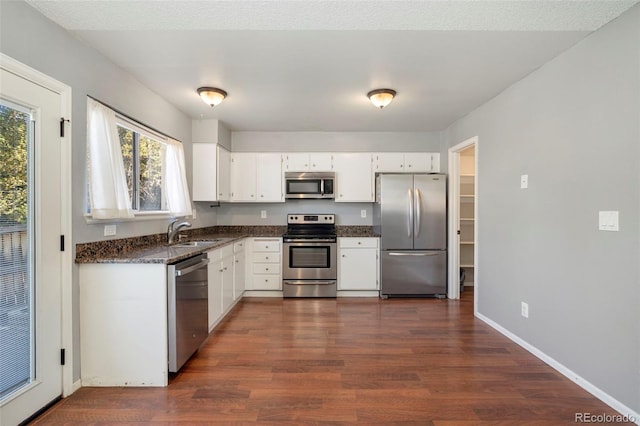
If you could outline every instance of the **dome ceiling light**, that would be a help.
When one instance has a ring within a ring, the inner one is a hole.
[[[396,90],[386,89],[378,89],[368,92],[367,97],[369,98],[373,105],[381,109],[388,105],[394,98],[396,94]]]
[[[202,100],[208,105],[212,107],[219,105],[223,101],[227,95],[227,92],[221,89],[212,87],[199,87],[197,91]]]

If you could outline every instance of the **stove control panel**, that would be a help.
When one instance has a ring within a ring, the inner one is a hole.
[[[319,224],[335,224],[335,214],[302,214],[287,214],[287,223],[290,224],[306,225]]]

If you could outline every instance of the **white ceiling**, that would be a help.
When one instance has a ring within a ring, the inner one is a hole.
[[[99,51],[192,118],[218,118],[234,130],[273,131],[436,131],[444,128],[636,4],[639,0],[462,1],[430,0],[405,1],[323,0],[234,0],[182,1],[148,0],[125,1],[27,0],[35,8]],[[397,97],[384,111],[376,110],[364,95],[369,91],[383,86],[397,90]],[[230,93],[222,104],[212,109],[200,100],[195,90],[201,86],[216,86]]]

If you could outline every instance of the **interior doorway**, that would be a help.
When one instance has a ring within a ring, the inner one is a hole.
[[[477,164],[478,152],[478,138],[474,137],[464,141],[449,149],[449,257],[449,284],[448,297],[452,299],[459,299],[461,293],[472,288],[475,295],[474,305],[477,300],[478,292],[477,272],[478,240],[477,236],[478,224],[477,216],[478,194]]]

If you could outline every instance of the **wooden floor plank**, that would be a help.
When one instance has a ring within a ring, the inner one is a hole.
[[[273,299],[247,298],[215,329],[198,353],[171,379],[168,388],[83,388],[57,404],[35,420],[33,424],[254,424],[293,425],[298,424],[337,425],[346,424],[446,426],[461,425],[551,425],[574,424],[575,412],[616,414],[612,409],[473,316],[473,291],[464,291],[461,301],[429,299]]]

